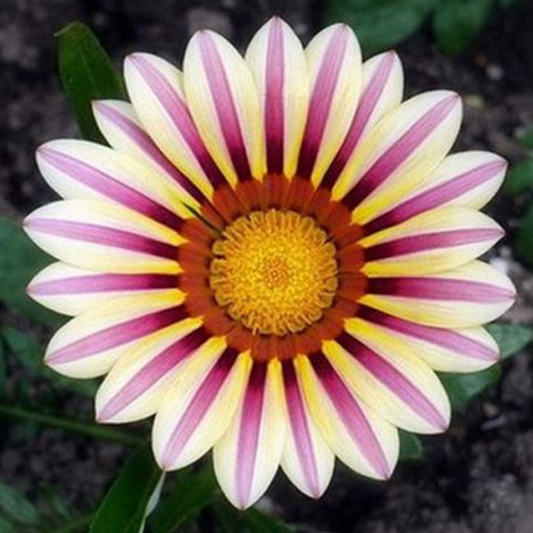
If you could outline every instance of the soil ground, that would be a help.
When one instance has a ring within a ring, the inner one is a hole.
[[[330,488],[322,500],[314,503],[298,493],[281,475],[262,504],[305,531],[347,533],[530,533],[533,529],[533,355],[524,353],[505,364],[501,383],[463,412],[455,414],[450,431],[444,436],[423,439],[427,457],[421,462],[400,464],[390,483],[382,484],[367,482],[339,466]],[[267,16],[277,12],[289,20],[304,40],[317,30],[320,19],[320,2],[305,0],[221,0],[217,2],[161,0],[113,0],[2,0],[0,7],[0,102],[0,213],[18,219],[33,208],[54,198],[36,171],[32,153],[37,145],[51,138],[76,136],[76,129],[57,79],[53,33],[73,19],[82,19],[94,28],[118,65],[126,53],[136,50],[151,51],[178,62],[189,34],[201,26],[218,30],[242,47]],[[515,162],[525,155],[513,138],[533,121],[533,4],[526,2],[502,16],[496,15],[474,49],[454,61],[440,54],[424,32],[398,48],[405,67],[408,94],[436,88],[451,88],[465,97],[465,118],[457,149],[490,149]],[[125,452],[120,445],[96,444],[91,440],[2,421],[0,440],[0,479],[15,484],[35,499],[40,485],[51,484],[77,509],[91,509],[124,460]],[[510,273],[519,290],[520,300],[504,319],[525,324],[533,324],[533,275],[513,255],[511,243],[525,201],[501,197],[491,206],[491,212],[510,232],[491,258],[494,264]],[[47,381],[30,379],[30,395],[37,406],[51,399],[62,402],[67,412],[79,418],[92,416],[92,401],[53,391]],[[0,321],[26,328],[34,327],[0,309]],[[18,366],[11,362],[11,389],[26,375]]]

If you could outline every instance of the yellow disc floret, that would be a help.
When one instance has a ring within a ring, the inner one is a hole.
[[[333,243],[329,242],[326,232],[318,226],[312,218],[290,211],[272,209],[266,212],[257,211],[236,220],[226,227],[221,238],[213,244],[214,257],[210,267],[210,285],[218,304],[226,309],[229,315],[255,333],[280,336],[301,331],[321,318],[324,310],[332,304],[338,284],[337,273],[336,249]]]

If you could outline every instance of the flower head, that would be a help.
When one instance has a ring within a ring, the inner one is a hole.
[[[335,456],[359,473],[381,480],[390,477],[399,456],[398,428],[419,433],[444,432],[450,420],[450,404],[435,371],[468,372],[488,367],[498,359],[497,346],[481,325],[501,315],[514,301],[514,288],[505,276],[476,259],[502,237],[501,227],[480,212],[502,183],[506,164],[498,155],[478,151],[448,155],[461,121],[461,100],[452,91],[431,91],[402,102],[403,78],[399,58],[391,51],[362,62],[357,38],[348,27],[336,24],[320,32],[304,50],[292,30],[279,19],[272,19],[254,37],[244,58],[222,37],[206,30],[195,34],[187,47],[182,73],[162,58],[136,53],[125,59],[125,79],[131,103],[103,100],[94,103],[95,118],[110,147],[77,140],[57,140],[39,147],[37,158],[43,177],[64,199],[36,210],[26,219],[26,231],[41,247],[59,260],[34,278],[28,291],[38,302],[74,318],[56,333],[46,352],[46,364],[69,377],[89,378],[106,375],[96,398],[97,420],[108,423],[130,422],[154,415],[153,446],[158,464],[167,471],[184,467],[214,448],[214,465],[221,487],[235,506],[248,507],[264,493],[280,465],[295,485],[308,495],[320,497],[330,481]]]

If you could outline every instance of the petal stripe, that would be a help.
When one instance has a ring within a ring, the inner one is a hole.
[[[321,352],[310,357],[314,369],[317,375],[349,432],[363,455],[382,478],[388,478],[390,471],[389,465],[378,440],[364,413],[351,394],[331,364]]]
[[[292,363],[288,363],[283,365],[283,373],[287,404],[289,418],[297,447],[300,453],[299,457],[302,463],[303,471],[304,475],[307,479],[307,486],[310,487],[313,494],[320,494],[320,487],[319,476],[313,444],[311,439],[309,426],[304,404],[304,400],[301,393],[297,379],[296,373]]]
[[[202,192],[184,175],[171,163],[154,143],[142,128],[117,110],[110,106],[104,101],[96,101],[93,105],[102,115],[112,122],[128,136],[142,152],[143,152],[158,166],[168,175],[172,177],[177,183],[195,199],[200,202],[205,198]]]
[[[264,108],[266,137],[267,159],[268,172],[283,173],[284,149],[284,105],[283,98],[284,74],[283,41],[283,33],[280,21],[274,21],[270,28],[267,52],[266,67],[267,76],[266,85],[266,100]]]
[[[38,151],[38,155],[46,162],[67,175],[72,179],[76,180],[121,204],[137,211],[161,223],[178,230],[182,226],[183,220],[177,215],[165,207],[125,184],[121,183],[112,177],[93,166],[78,160],[71,156],[46,147],[41,147]]]
[[[204,328],[200,327],[177,341],[158,355],[133,376],[103,407],[100,411],[98,419],[102,421],[111,419],[119,412],[129,405],[139,396],[153,386],[170,372],[179,364],[188,357],[209,338],[209,334]]]
[[[252,174],[249,164],[237,111],[224,67],[218,51],[211,37],[208,32],[202,32],[202,37],[199,41],[201,54],[205,70],[209,75],[207,79],[218,117],[219,122],[232,162],[240,180],[248,180]]]
[[[185,305],[175,307],[140,316],[91,334],[46,355],[46,362],[54,364],[64,364],[109,350],[141,338],[151,333],[189,317]]]
[[[220,357],[208,374],[188,405],[187,410],[174,429],[165,447],[160,460],[161,466],[171,465],[176,457],[184,447],[198,425],[201,421],[205,413],[209,410],[223,386],[230,373],[231,369],[235,363],[238,352],[228,347]]]
[[[146,81],[154,93],[158,95],[161,103],[167,114],[183,137],[185,141],[194,154],[199,164],[215,188],[226,183],[225,179],[211,157],[197,131],[186,105],[176,93],[165,78],[150,62],[140,55],[136,54],[129,57],[130,61],[141,71],[143,71]]]
[[[93,275],[78,276],[35,283],[30,286],[29,291],[31,295],[40,296],[74,294],[86,294],[102,292],[127,291],[154,289],[168,289],[177,287],[177,275],[153,274],[105,274],[97,273]]]
[[[252,369],[247,388],[245,393],[243,406],[246,414],[243,418],[239,431],[237,447],[236,482],[239,501],[244,502],[249,501],[253,477],[260,431],[261,429],[260,425],[262,418],[267,370],[267,364],[255,364]]]
[[[412,153],[437,127],[455,107],[458,95],[452,94],[435,105],[412,125],[394,144],[387,149],[361,178],[342,200],[351,210],[355,208],[390,176]]]
[[[388,212],[375,219],[364,226],[365,233],[368,234],[374,233],[384,228],[398,224],[417,215],[430,210],[446,203],[491,179],[505,168],[508,163],[502,160],[493,162],[477,167],[462,174],[449,181],[423,192],[416,196],[402,203]]]
[[[379,278],[369,279],[367,293],[420,299],[425,300],[446,300],[485,303],[495,303],[514,298],[514,293],[505,288],[492,285],[486,283],[456,279],[411,277],[404,277],[400,278]]]
[[[365,249],[364,253],[366,261],[374,261],[394,256],[398,256],[417,253],[433,249],[456,247],[500,238],[504,232],[499,229],[462,229],[415,235],[406,237],[375,245]]]
[[[448,424],[441,414],[427,397],[405,376],[384,359],[347,333],[343,333],[336,341],[377,379],[382,383],[416,412],[420,416],[436,427],[442,428],[444,430]]]
[[[387,80],[394,64],[395,56],[394,52],[385,53],[380,65],[376,69],[374,75],[362,94],[355,116],[346,138],[343,143],[338,153],[328,169],[320,185],[331,190],[346,163],[359,143],[362,134],[386,85]]]
[[[362,305],[358,312],[358,317],[368,321],[382,326],[395,332],[406,335],[415,339],[422,340],[459,353],[466,354],[470,357],[488,361],[492,361],[496,358],[494,352],[487,346],[455,331],[451,330],[416,324]]]
[[[64,220],[53,220],[34,218],[30,218],[26,220],[26,225],[29,230],[46,233],[60,237],[78,240],[85,242],[114,247],[140,253],[148,254],[168,259],[177,259],[177,247],[163,242],[126,231],[93,224]]]
[[[314,85],[310,100],[309,113],[304,136],[297,173],[300,177],[309,178],[313,169],[325,129],[333,99],[339,74],[350,35],[342,26],[332,38],[328,46],[321,63],[320,70]]]

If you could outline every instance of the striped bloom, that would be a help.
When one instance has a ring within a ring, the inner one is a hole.
[[[442,433],[450,421],[450,404],[435,371],[470,372],[491,366],[498,358],[497,346],[481,325],[500,316],[512,303],[516,292],[507,278],[477,258],[502,237],[501,227],[478,211],[492,198],[502,182],[507,164],[498,155],[479,151],[448,155],[462,120],[460,97],[449,91],[431,91],[402,102],[403,75],[399,58],[391,51],[362,62],[358,40],[348,27],[336,24],[320,32],[305,49],[285,22],[273,18],[254,36],[244,58],[222,37],[208,30],[197,33],[189,42],[181,72],[164,60],[148,54],[133,54],[125,60],[125,79],[131,103],[103,100],[94,103],[95,118],[110,147],[77,140],[51,141],[38,149],[37,161],[44,178],[64,199],[34,211],[24,224],[33,241],[59,260],[37,275],[28,289],[32,297],[47,307],[75,317],[52,337],[45,362],[62,374],[83,379],[105,376],[96,398],[97,420],[106,423],[130,422],[154,415],[153,450],[160,467],[168,471],[185,467],[213,448],[215,473],[226,496],[241,509],[253,504],[265,491],[280,466],[301,492],[320,497],[331,479],[335,456],[354,470],[370,478],[387,479],[398,460],[398,428],[418,433]]]

